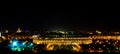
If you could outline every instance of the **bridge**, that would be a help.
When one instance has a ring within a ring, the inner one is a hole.
[[[83,37],[75,38],[71,37],[73,38],[44,38],[44,39],[41,37],[37,38],[34,38],[33,41],[35,44],[45,44],[47,46],[45,48],[48,50],[53,50],[55,44],[56,45],[60,45],[58,46],[65,45],[72,45],[73,49],[73,50],[78,51],[81,49],[80,43],[81,44],[88,44],[92,43],[92,39],[88,37]]]

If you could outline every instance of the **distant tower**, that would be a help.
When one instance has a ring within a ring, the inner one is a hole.
[[[5,30],[5,33],[8,33],[8,30]]]
[[[17,31],[19,34],[21,31],[21,29],[19,27]]]

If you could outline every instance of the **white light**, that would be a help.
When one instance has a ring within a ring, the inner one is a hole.
[[[24,45],[25,45],[25,43],[21,43]]]
[[[0,38],[1,36],[1,31],[0,33]]]
[[[33,46],[33,43],[29,44],[32,46]]]
[[[13,42],[13,46],[17,46],[17,42]]]
[[[4,31],[7,33],[8,33],[8,30]]]

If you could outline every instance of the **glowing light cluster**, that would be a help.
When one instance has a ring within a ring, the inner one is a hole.
[[[10,49],[13,51],[18,51],[18,52],[26,50],[32,50],[32,48],[34,44],[32,43],[28,43],[28,44],[24,42],[20,42],[20,41],[15,40],[13,41],[9,44]]]

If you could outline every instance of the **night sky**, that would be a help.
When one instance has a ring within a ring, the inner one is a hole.
[[[73,7],[69,8],[47,8],[27,7],[29,8],[25,7],[20,7],[16,8],[4,7],[6,8],[1,8],[0,11],[0,29],[2,30],[6,29],[13,30],[18,29],[16,28],[20,27],[24,30],[53,30],[57,29],[60,30],[94,30],[98,29],[103,30],[120,30],[119,17],[120,19],[119,11],[120,13],[119,9],[115,8],[116,9],[104,8],[71,8]]]

